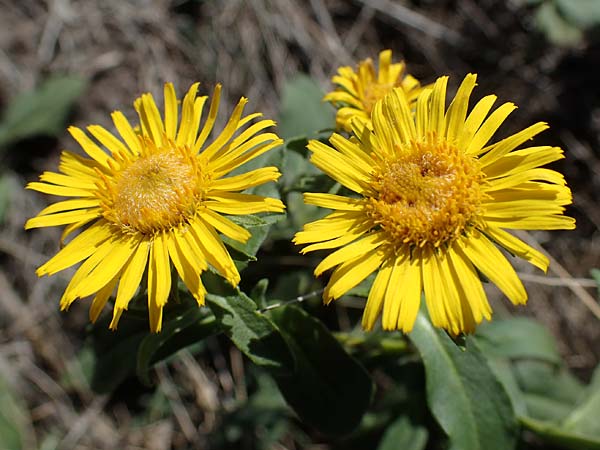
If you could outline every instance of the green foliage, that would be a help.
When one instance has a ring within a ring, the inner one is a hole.
[[[373,388],[371,379],[363,367],[345,351],[328,329],[319,321],[298,307],[288,306],[271,310],[270,315],[284,335],[295,358],[295,371],[290,375],[276,376],[277,384],[287,402],[303,420],[325,434],[340,435],[351,433],[357,427],[370,403]]]
[[[293,366],[293,359],[284,340],[279,331],[269,318],[258,312],[256,304],[240,291],[226,297],[212,294],[207,294],[207,302],[214,313],[217,321],[234,344],[254,363],[275,373],[287,373]]]
[[[535,19],[535,23],[539,30],[545,34],[549,41],[556,45],[568,47],[579,45],[582,41],[586,30],[600,25],[600,3],[596,0],[530,0],[526,3],[531,3],[536,4]]]
[[[27,448],[27,444],[25,424],[27,419],[26,410],[19,400],[13,393],[7,381],[0,377],[0,449],[18,450]]]
[[[492,368],[510,396],[516,413],[522,426],[536,434],[545,441],[569,449],[600,449],[600,430],[598,419],[600,412],[600,378],[597,374],[587,388],[567,370],[556,349],[556,344],[551,335],[538,323],[522,317],[492,322],[481,327],[477,333],[476,340],[485,353]]]
[[[450,439],[451,449],[462,450],[507,450],[515,448],[518,430],[516,420],[508,396],[488,366],[482,353],[468,341],[466,350],[462,350],[443,332],[434,328],[424,315],[419,314],[410,338],[419,351],[426,369],[428,403],[433,414]]]
[[[21,94],[11,103],[2,118],[0,125],[0,147],[4,147],[8,144],[24,138],[36,135],[47,135],[54,136],[63,132],[65,123],[74,103],[83,93],[87,84],[86,80],[76,76],[56,76],[46,80],[35,90]]]
[[[298,75],[283,86],[281,105],[279,126],[278,130],[281,137],[285,139],[296,137],[313,137],[318,131],[334,127],[335,110],[329,105],[322,102],[323,93],[319,86],[309,77],[305,75]]]
[[[427,443],[428,432],[424,427],[413,425],[407,417],[402,416],[389,426],[376,450],[395,450],[399,449],[408,450],[424,450]]]

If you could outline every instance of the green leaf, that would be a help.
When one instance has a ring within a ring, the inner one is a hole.
[[[187,347],[221,331],[213,314],[207,314],[207,308],[201,308],[196,305],[189,305],[187,309],[183,309],[181,312],[163,320],[162,332],[149,334],[141,341],[137,351],[137,357],[136,372],[139,378],[147,385],[151,384],[149,377],[149,370],[152,365]]]
[[[590,270],[590,272],[596,283],[598,292],[598,296],[600,297],[600,269],[598,269],[594,268]]]
[[[557,9],[563,17],[564,17],[571,23],[581,28],[589,28],[600,24],[600,2],[597,0],[554,0]]]
[[[320,87],[308,76],[301,74],[285,83],[283,87],[278,131],[284,139],[302,136],[315,136],[319,130],[334,128],[335,123],[335,110],[328,104],[322,101],[323,93]]]
[[[521,391],[525,393],[547,398],[563,404],[574,406],[584,393],[584,389],[581,383],[563,366],[557,366],[541,360],[522,360],[513,362],[513,372]],[[551,411],[545,411],[544,414],[548,414]]]
[[[596,440],[600,440],[600,365],[595,371],[592,381],[586,390],[587,392],[582,403],[575,409],[571,413],[564,421],[562,425],[564,429],[579,435],[589,436],[593,436]]]
[[[563,448],[578,450],[589,450],[600,449],[600,423],[598,419],[600,412],[600,370],[597,368],[590,385],[584,390],[583,395],[572,395],[570,403],[566,397],[558,400],[547,395],[545,396],[525,394],[528,410],[532,417],[520,417],[521,422],[524,426],[544,440],[550,443],[559,445]],[[553,383],[548,386],[548,382],[542,379],[541,384],[546,386],[547,391],[553,388],[559,390],[564,383],[558,376],[552,379]],[[581,402],[574,408],[573,404],[577,398],[582,398]],[[554,397],[557,393],[551,393]],[[567,393],[563,392],[563,396]]]
[[[409,337],[419,351],[425,366],[427,387],[428,403],[433,414],[450,439],[451,449],[460,450],[509,450],[515,448],[518,429],[509,398],[505,391],[488,366],[484,357],[471,340],[467,340],[466,350],[459,349],[443,331],[434,328],[424,314],[419,314]]]
[[[18,450],[28,448],[26,436],[26,428],[25,424],[29,421],[25,407],[21,403],[20,399],[12,393],[9,384],[0,376],[0,449]]]
[[[237,261],[256,261],[256,254],[268,236],[270,228],[276,223],[286,218],[286,214],[274,214],[261,217],[247,216],[233,220],[233,217],[228,217],[233,221],[245,227],[251,233],[251,237],[244,243],[232,239],[222,235],[222,240],[229,247],[234,250],[231,253],[232,258]],[[248,225],[253,222],[255,225]]]
[[[114,331],[108,329],[107,316],[92,326],[91,340],[95,358],[91,382],[92,389],[99,393],[110,393],[129,376],[135,371],[136,363],[135,355],[142,340],[149,334],[147,318],[139,318],[130,313],[121,318],[118,329]]]
[[[554,338],[539,322],[523,317],[517,317],[503,320],[495,320],[481,325],[478,329],[475,338],[480,348],[485,354],[510,359],[535,359],[549,362],[553,364],[561,364],[561,359]]]
[[[294,362],[285,340],[277,328],[268,317],[258,312],[256,304],[242,292],[238,291],[234,295],[224,296],[209,294],[206,297],[208,304],[213,311],[219,323],[235,345],[256,364],[277,373],[286,373],[292,370]]]
[[[387,428],[379,445],[376,450],[424,450],[427,443],[428,435],[427,428],[412,424],[408,417],[402,416],[394,422]]]
[[[283,333],[295,357],[296,365],[294,372],[287,376],[277,376],[276,380],[280,390],[287,402],[304,422],[329,435],[345,435],[356,429],[370,403],[373,389],[372,381],[363,367],[345,351],[326,327],[318,320],[296,306],[285,306],[269,311],[270,315]]]
[[[583,40],[583,34],[581,30],[564,19],[557,9],[554,2],[546,1],[539,6],[535,14],[535,21],[536,25],[546,36],[549,41],[555,45],[568,47],[577,45]]]
[[[0,223],[4,223],[3,222],[10,203],[12,193],[15,187],[13,182],[14,180],[9,176],[3,173],[0,177]]]
[[[0,125],[0,148],[10,143],[27,137],[41,134],[54,136],[62,132],[73,104],[83,94],[87,83],[85,79],[75,76],[56,76],[48,79],[33,91],[20,94],[9,106]]]
[[[520,422],[524,427],[533,432],[547,442],[558,445],[565,449],[580,450],[600,450],[600,439],[596,438],[590,438],[583,436],[579,436],[562,429],[552,422],[545,422],[530,418],[520,418]]]

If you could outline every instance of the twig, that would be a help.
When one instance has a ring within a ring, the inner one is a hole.
[[[79,415],[75,422],[70,425],[68,432],[57,447],[58,448],[75,448],[77,443],[94,423],[94,421],[102,410],[108,401],[109,397],[108,395],[103,395],[96,398],[82,415]]]
[[[575,286],[579,286],[589,288],[597,287],[597,284],[595,280],[586,278],[572,278],[550,277],[519,272],[518,275],[521,280],[549,286],[564,286],[568,287]]]
[[[299,296],[293,299],[273,304],[269,305],[264,308],[260,310],[261,313],[284,306],[290,304],[296,303],[300,303],[308,299],[321,295],[324,289],[320,289],[309,293],[305,295]]]
[[[184,405],[165,364],[159,364],[156,369],[156,371],[160,384],[160,386],[172,406],[174,415],[181,428],[182,431],[185,436],[187,441],[191,443],[197,441],[198,436],[196,428],[187,410]]]
[[[571,280],[575,278],[559,262],[546,252],[543,249],[535,239],[526,231],[516,231],[517,236],[533,247],[543,252],[550,259],[550,270],[561,278]],[[592,313],[596,318],[600,319],[600,307],[595,298],[591,295],[579,284],[574,283],[566,285]]]
[[[453,30],[422,15],[408,8],[390,0],[354,0],[357,2],[370,7],[392,18],[405,25],[420,31],[437,39],[445,40],[454,45],[458,45],[462,40],[462,36]]]

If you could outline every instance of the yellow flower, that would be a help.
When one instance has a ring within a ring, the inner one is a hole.
[[[313,152],[311,162],[357,195],[351,197],[320,193],[305,193],[305,203],[335,210],[324,218],[308,224],[294,238],[295,244],[310,244],[302,252],[337,248],[315,268],[316,275],[335,267],[324,293],[325,303],[337,299],[377,270],[367,301],[362,322],[364,328],[370,331],[381,314],[383,329],[411,331],[419,308],[422,291],[433,324],[452,333],[471,332],[483,318],[491,319],[491,310],[479,278],[479,272],[499,287],[514,304],[525,304],[527,296],[522,283],[498,246],[545,271],[549,265],[546,257],[509,233],[504,229],[573,229],[575,220],[563,215],[565,205],[571,204],[571,193],[560,173],[539,166],[562,158],[562,150],[556,147],[540,146],[516,149],[548,127],[545,123],[537,123],[507,138],[491,143],[490,139],[516,106],[507,102],[488,115],[496,99],[492,94],[481,99],[468,114],[468,102],[477,77],[471,74],[466,76],[450,106],[445,108],[447,76],[439,78],[431,89],[424,90],[418,97],[415,114],[411,111],[410,100],[402,89],[396,89],[374,106],[371,130],[359,121],[353,121],[355,136],[349,140],[335,133],[330,140],[331,146],[312,140],[307,147]]]
[[[120,138],[96,124],[86,128],[96,143],[82,129],[70,127],[69,132],[90,158],[82,157],[68,151],[62,152],[59,173],[47,172],[41,175],[40,182],[32,182],[26,187],[40,192],[73,198],[49,206],[26,222],[25,229],[66,224],[62,240],[76,229],[84,229],[37,271],[38,276],[50,275],[82,262],[69,283],[60,301],[61,309],[67,309],[76,299],[94,295],[90,311],[90,320],[95,322],[113,291],[117,286],[111,329],[116,329],[120,317],[135,294],[147,269],[147,293],[150,329],[156,333],[161,330],[163,308],[169,297],[171,286],[171,263],[200,306],[204,304],[205,290],[199,275],[211,264],[231,285],[237,285],[240,279],[239,273],[221,239],[219,233],[241,242],[247,241],[251,234],[225,216],[284,211],[284,206],[279,200],[241,193],[245,189],[278,179],[280,175],[276,167],[266,167],[231,176],[225,176],[250,160],[281,144],[277,135],[262,131],[275,123],[269,119],[250,124],[261,113],[242,115],[247,99],[241,98],[223,130],[207,143],[217,116],[221,86],[216,85],[205,121],[199,126],[208,96],[197,97],[198,83],[192,85],[182,102],[180,119],[178,101],[173,85],[167,82],[164,88],[164,119],[150,93],[142,95],[134,104],[140,119],[139,127],[133,128],[120,111],[113,112],[112,118]]]
[[[370,58],[359,62],[357,73],[349,66],[338,68],[338,74],[332,78],[332,82],[338,86],[335,90],[327,94],[323,99],[330,102],[337,108],[336,123],[338,128],[351,132],[351,119],[355,117],[369,122],[373,107],[377,101],[381,99],[395,87],[402,87],[410,103],[414,102],[422,89],[419,81],[412,76],[405,73],[405,63],[402,61],[398,63],[392,64],[392,50],[385,50],[379,53],[379,72],[376,73],[373,62]]]

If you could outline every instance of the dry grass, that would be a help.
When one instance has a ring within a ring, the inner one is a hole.
[[[511,100],[521,106],[511,126],[516,128],[538,120],[550,120],[552,129],[544,138],[566,148],[567,158],[561,167],[574,190],[575,200],[571,213],[578,219],[579,230],[569,233],[536,233],[530,238],[544,245],[553,257],[549,278],[540,279],[524,266],[519,266],[531,296],[528,308],[519,312],[534,315],[552,330],[569,365],[587,377],[600,358],[597,295],[588,270],[600,265],[598,197],[600,166],[597,150],[600,133],[600,100],[586,91],[595,85],[584,74],[594,65],[594,48],[558,49],[531,37],[532,26],[527,16],[511,2],[460,0],[441,2],[414,1],[422,7],[406,9],[393,0],[237,0],[219,1],[23,0],[18,2],[0,0],[0,101],[5,104],[18,92],[28,90],[50,73],[78,73],[90,79],[89,92],[81,99],[75,121],[82,124],[97,123],[110,127],[109,112],[117,108],[132,112],[129,102],[142,91],[160,93],[163,81],[173,81],[181,92],[198,79],[208,90],[217,82],[224,83],[226,110],[242,95],[250,97],[250,108],[275,118],[284,81],[299,71],[307,72],[326,88],[335,69],[388,48],[407,59],[411,72],[428,82],[443,72],[454,75],[454,83],[469,70],[480,73],[480,92],[495,91],[502,100]],[[9,172],[14,187],[10,210],[0,231],[0,250],[3,256],[0,283],[0,374],[7,379],[31,412],[29,448],[38,448],[44,436],[54,436],[60,449],[139,449],[204,448],[206,435],[218,426],[220,416],[246,397],[242,360],[238,350],[222,352],[217,341],[210,341],[212,360],[198,361],[186,353],[173,364],[160,366],[156,373],[159,387],[175,414],[139,427],[127,404],[92,393],[75,357],[83,342],[87,308],[77,304],[68,315],[58,313],[57,301],[68,275],[38,280],[33,273],[38,264],[56,251],[57,230],[22,232],[23,222],[42,208],[47,200],[19,188],[41,169],[55,166],[59,148],[74,146],[64,134],[57,145],[32,162],[29,172]],[[495,302],[496,311],[510,313],[503,300]]]

